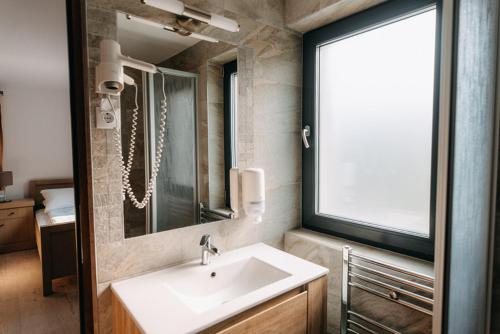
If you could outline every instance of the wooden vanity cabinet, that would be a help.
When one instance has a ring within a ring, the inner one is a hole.
[[[323,276],[300,287],[290,291],[221,322],[200,332],[200,334],[248,334],[252,333],[267,334],[321,334],[326,332],[327,277]],[[137,334],[142,333],[115,296],[113,296],[113,334],[126,333]]]
[[[34,215],[33,211],[34,201],[31,199],[22,199],[9,202],[0,203],[0,253],[10,252],[35,248],[35,236]]]

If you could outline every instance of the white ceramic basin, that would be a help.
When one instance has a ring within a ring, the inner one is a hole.
[[[177,334],[196,333],[228,318],[324,275],[328,273],[327,269],[261,243],[223,253],[220,257],[212,257],[212,263],[206,266],[200,265],[200,259],[184,264],[121,281],[112,283],[111,287],[114,294],[122,303],[140,329],[146,334],[158,334],[173,333]]]
[[[165,278],[166,280],[165,286],[169,289],[185,304],[196,312],[201,313],[270,284],[292,275],[254,257],[251,257],[234,263],[216,267],[207,266],[204,271],[197,272],[193,275],[186,277],[181,271],[173,272]]]

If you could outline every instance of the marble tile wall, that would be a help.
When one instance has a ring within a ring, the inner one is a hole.
[[[243,219],[205,224],[128,239],[124,239],[123,208],[120,187],[119,158],[114,149],[111,131],[96,129],[93,110],[99,103],[97,94],[90,94],[91,142],[95,244],[95,251],[98,291],[99,333],[111,333],[110,282],[199,257],[198,241],[201,235],[207,233],[214,237],[214,243],[223,251],[262,241],[277,247],[283,247],[283,233],[299,226],[300,212],[301,153],[300,132],[301,94],[301,36],[283,27],[283,2],[278,0],[262,0],[250,7],[247,2],[227,0],[184,1],[198,8],[236,18],[242,26],[240,32],[235,34],[208,27],[202,31],[237,47],[239,78],[239,89],[238,160],[241,168],[253,166],[265,168],[266,174],[266,188],[267,210],[261,225],[255,225]],[[115,9],[167,23],[173,20],[168,15],[131,0],[88,0],[87,17],[90,91],[94,92],[94,71],[99,58],[99,41],[104,38],[116,39],[116,22]]]
[[[224,135],[224,99],[223,76],[223,68],[220,64],[210,63],[207,66],[207,98],[208,130],[208,167],[209,189],[209,196],[208,207],[212,209],[226,208],[225,199],[225,194]]]
[[[284,17],[285,23],[291,29],[304,33],[351,15],[368,8],[386,1],[387,0],[310,0],[306,1],[288,0],[284,0],[285,13]]]
[[[433,276],[433,263],[423,261],[388,251],[378,249],[343,239],[336,238],[305,230],[295,230],[285,233],[284,250],[292,254],[326,267],[330,270],[328,281],[327,332],[331,334],[340,332],[341,302],[340,298],[342,278],[342,246],[347,245],[352,247],[356,253],[399,266],[428,275]],[[410,310],[404,307],[381,299],[372,295],[353,290],[352,301],[354,307],[371,316],[385,324],[392,326],[403,333],[416,333],[420,334],[431,333],[431,318],[418,312]]]

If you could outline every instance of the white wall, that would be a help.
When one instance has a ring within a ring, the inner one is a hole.
[[[4,170],[12,170],[14,175],[14,185],[6,189],[10,198],[21,198],[28,195],[28,182],[33,179],[71,177],[72,169],[68,69],[65,0],[0,0],[0,90],[4,90],[4,96],[0,99],[2,104],[2,123],[4,135]]]
[[[72,177],[72,158],[69,101],[69,92],[65,89],[41,89],[31,88],[25,91],[20,87],[11,87],[2,98],[2,120],[4,136],[4,170],[12,170],[14,177],[14,185],[7,188],[7,195],[12,198],[21,198],[28,195],[28,183],[31,179]]]

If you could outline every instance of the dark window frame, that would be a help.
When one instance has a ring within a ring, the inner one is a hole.
[[[237,72],[237,60],[234,60],[223,65],[223,87],[224,131],[224,168],[225,190],[225,201],[228,208],[230,207],[230,189],[229,170],[233,167],[232,160],[234,154],[232,142],[232,124],[234,123],[232,109],[232,103],[231,80],[233,74]]]
[[[434,256],[436,201],[437,159],[439,116],[440,51],[442,7],[441,0],[392,0],[333,23],[304,34],[303,39],[303,126],[310,125],[310,149],[302,149],[302,169],[303,175],[302,202],[303,206],[302,215],[302,224],[304,228],[321,232],[428,260],[432,260]],[[434,108],[432,137],[432,160],[430,208],[430,229],[428,238],[372,226],[351,220],[328,217],[316,214],[316,170],[315,166],[316,152],[315,148],[316,96],[316,51],[318,46],[326,42],[345,35],[349,35],[372,26],[380,26],[384,22],[396,19],[431,6],[436,6],[436,38],[435,59]]]

